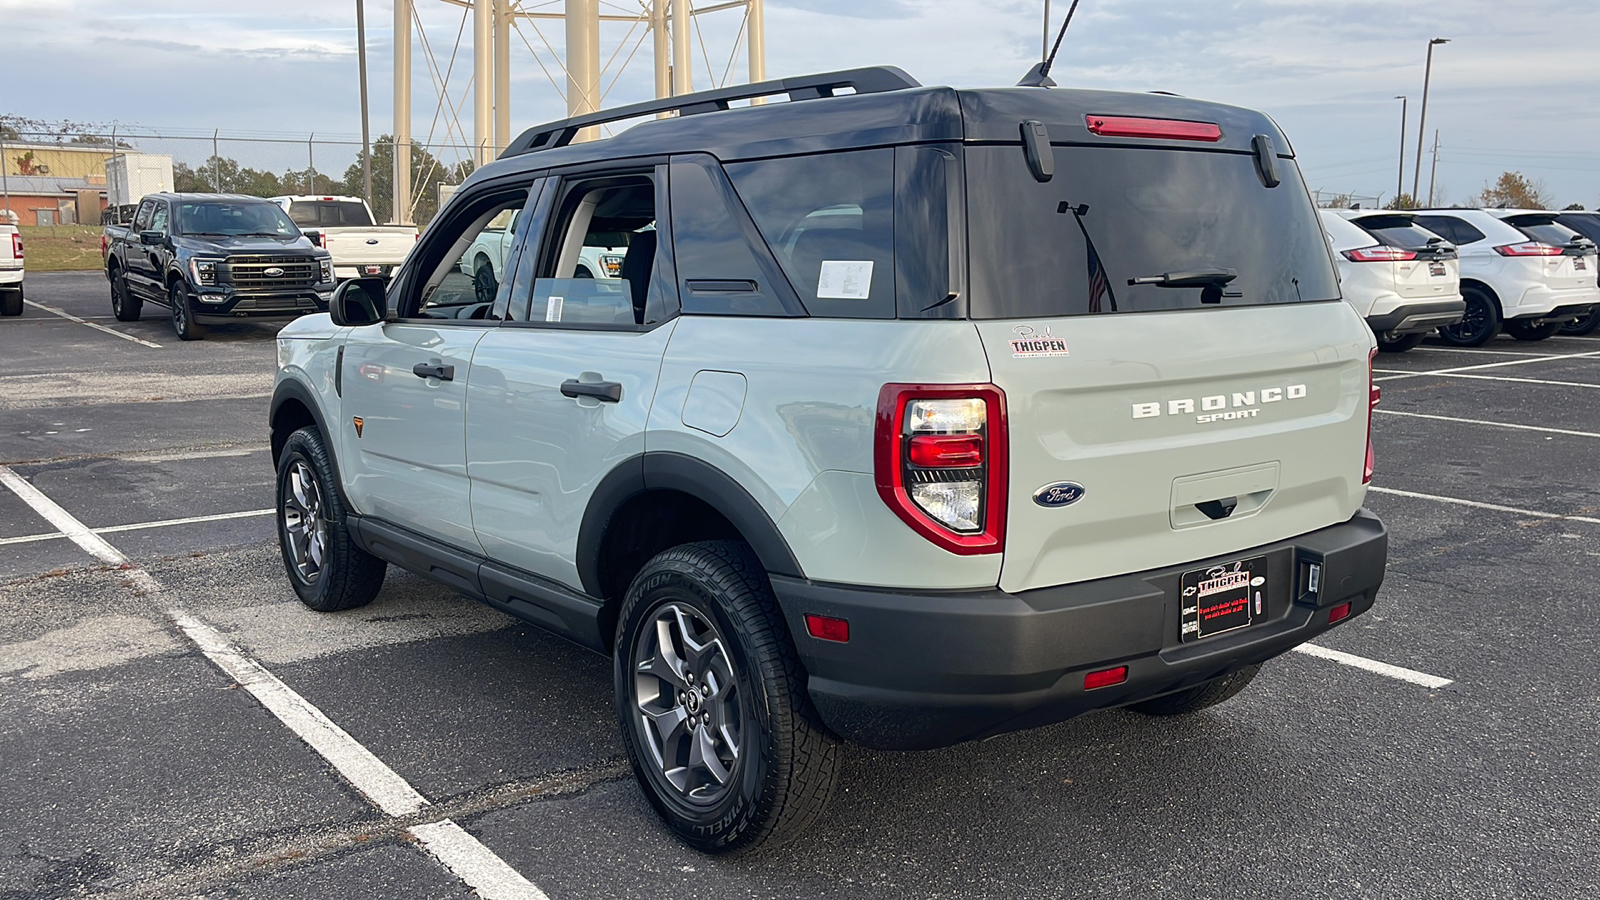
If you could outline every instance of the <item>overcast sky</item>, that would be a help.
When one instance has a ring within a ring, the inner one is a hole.
[[[1064,86],[1168,91],[1262,109],[1275,117],[1292,139],[1310,185],[1322,191],[1394,195],[1400,138],[1400,94],[1411,95],[1404,182],[1410,190],[1427,41],[1436,35],[1454,40],[1436,50],[1427,130],[1442,132],[1438,180],[1442,203],[1464,200],[1504,169],[1516,169],[1545,183],[1556,203],[1600,204],[1600,4],[1489,0],[1404,4],[1371,0],[1084,0],[1053,74]],[[267,3],[172,0],[0,0],[0,54],[7,77],[0,84],[0,112],[40,119],[112,122],[170,131],[360,135],[353,0],[277,0]],[[766,0],[769,77],[874,64],[898,64],[926,84],[976,86],[1014,83],[1039,55],[1043,0]],[[538,33],[526,22],[513,45],[513,130],[561,116],[565,105],[539,64],[557,73],[562,24],[545,20]],[[373,135],[391,130],[392,6],[383,0],[367,0]],[[444,142],[446,130],[420,37],[415,53],[414,132]],[[466,11],[443,0],[417,0],[427,40],[444,69]],[[607,105],[649,98],[654,88],[648,38],[606,98]],[[723,11],[702,17],[705,45],[720,80],[741,14]],[[471,101],[461,98],[471,72],[469,19],[449,87],[469,137]],[[642,32],[609,22],[603,29],[602,58],[627,58]],[[696,87],[707,87],[705,57],[696,47]],[[278,169],[304,167],[285,146]],[[1054,0],[1057,21],[1070,0]]]

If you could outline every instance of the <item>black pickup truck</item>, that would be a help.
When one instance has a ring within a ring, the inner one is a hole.
[[[314,246],[279,206],[265,199],[238,195],[162,193],[143,197],[129,226],[106,224],[104,232],[105,273],[109,281],[114,315],[121,321],[136,321],[146,300],[168,307],[175,332],[183,341],[204,338],[208,325],[266,319],[289,319],[304,314],[325,311],[335,284],[330,253]]]

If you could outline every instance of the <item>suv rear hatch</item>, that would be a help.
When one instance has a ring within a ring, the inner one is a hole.
[[[1446,240],[1416,224],[1413,216],[1407,213],[1387,213],[1356,218],[1351,221],[1385,247],[1393,247],[1412,257],[1388,263],[1393,273],[1395,293],[1406,300],[1425,300],[1451,297],[1459,293],[1459,267],[1457,249]]]
[[[1545,283],[1551,288],[1557,290],[1580,288],[1594,285],[1596,281],[1596,244],[1572,229],[1559,223],[1555,213],[1528,213],[1507,216],[1504,220],[1534,241],[1561,249],[1561,255],[1547,257],[1543,274]]]
[[[1009,481],[1001,588],[1015,592],[1228,555],[1350,519],[1362,501],[1369,418],[1371,332],[1341,297],[1323,233],[1286,143],[1264,115],[1184,101],[1170,118],[1225,124],[1214,141],[1099,135],[1055,109],[1050,125],[1054,175],[1043,182],[1022,144],[969,143],[965,151],[971,310],[1008,409]],[[1155,98],[1088,94],[1088,99],[1128,97],[1148,108]],[[1041,93],[1040,105],[1072,102]],[[1263,134],[1271,159],[1257,149]]]

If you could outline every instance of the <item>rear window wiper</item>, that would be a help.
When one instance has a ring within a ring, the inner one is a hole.
[[[1128,279],[1128,285],[1152,285],[1165,288],[1184,288],[1213,286],[1220,287],[1226,286],[1238,277],[1238,273],[1230,269],[1167,273]]]

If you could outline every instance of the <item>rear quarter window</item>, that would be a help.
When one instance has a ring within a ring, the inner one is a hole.
[[[1419,225],[1409,216],[1370,216],[1353,220],[1357,225],[1381,243],[1393,247],[1412,250],[1424,249],[1429,246],[1429,242],[1441,238],[1449,240],[1447,236],[1435,233]]]
[[[1416,217],[1417,223],[1458,245],[1469,244],[1484,240],[1486,236],[1478,229],[1460,218],[1453,216],[1430,215]]]

